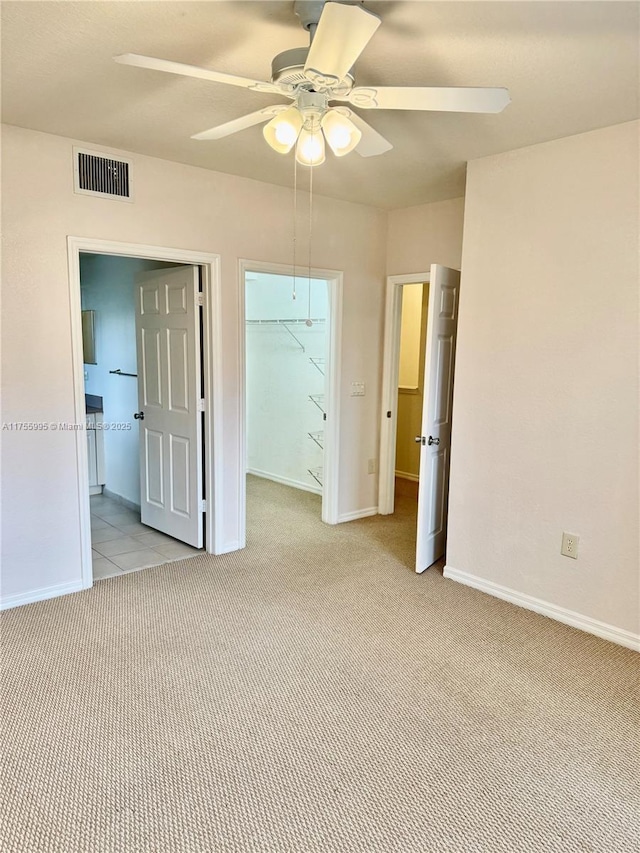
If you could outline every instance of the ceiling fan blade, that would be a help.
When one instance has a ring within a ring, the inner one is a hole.
[[[170,73],[238,86],[261,92],[274,93],[282,93],[281,89],[272,83],[260,81],[216,71],[202,67],[196,66],[150,57],[129,53],[113,57],[114,61],[122,64]]]
[[[271,119],[278,113],[288,108],[287,105],[276,105],[246,115],[191,136],[192,139],[199,140],[214,140],[222,138]]]
[[[358,115],[350,109],[342,107],[333,108],[347,117],[358,129],[362,135],[361,140],[354,150],[363,157],[368,157],[380,155],[392,149],[393,145],[381,135]]]
[[[441,87],[354,87],[345,99],[358,108],[468,112],[477,113],[499,113],[510,103],[509,91],[505,88]]]
[[[316,84],[336,83],[342,80],[360,55],[381,23],[377,16],[360,7],[333,2],[327,2],[324,7],[309,51],[304,69],[305,76]]]

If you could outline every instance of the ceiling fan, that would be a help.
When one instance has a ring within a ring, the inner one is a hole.
[[[113,57],[119,63],[239,86],[258,92],[276,94],[294,101],[292,105],[280,104],[270,106],[196,134],[190,138],[200,140],[216,140],[258,124],[268,122],[263,130],[266,141],[277,152],[287,154],[296,144],[296,159],[306,165],[318,165],[325,160],[325,139],[336,156],[342,156],[354,150],[363,157],[376,156],[394,147],[351,108],[489,113],[501,112],[511,100],[506,88],[422,87],[360,87],[355,85],[353,66],[382,22],[379,17],[360,6],[322,0],[295,0],[294,9],[304,28],[310,32],[310,47],[286,50],[273,58],[271,82],[265,82],[171,61],[129,53]]]

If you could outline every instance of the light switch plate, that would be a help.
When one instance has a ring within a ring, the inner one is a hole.
[[[351,396],[365,396],[365,386],[364,382],[351,382]]]

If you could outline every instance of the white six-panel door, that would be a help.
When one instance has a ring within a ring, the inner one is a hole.
[[[141,522],[195,547],[203,546],[201,416],[199,411],[201,368],[198,299],[198,269],[193,265],[138,274],[136,281],[136,339],[137,343],[140,456]]]
[[[424,571],[443,555],[445,546],[449,477],[454,367],[457,329],[460,277],[460,272],[434,264],[431,268],[430,277],[426,343],[418,505],[416,572]]]

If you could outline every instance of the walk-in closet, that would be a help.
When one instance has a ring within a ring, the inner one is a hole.
[[[310,492],[322,494],[327,363],[328,286],[326,280],[249,271],[245,280],[247,460],[247,473]]]

